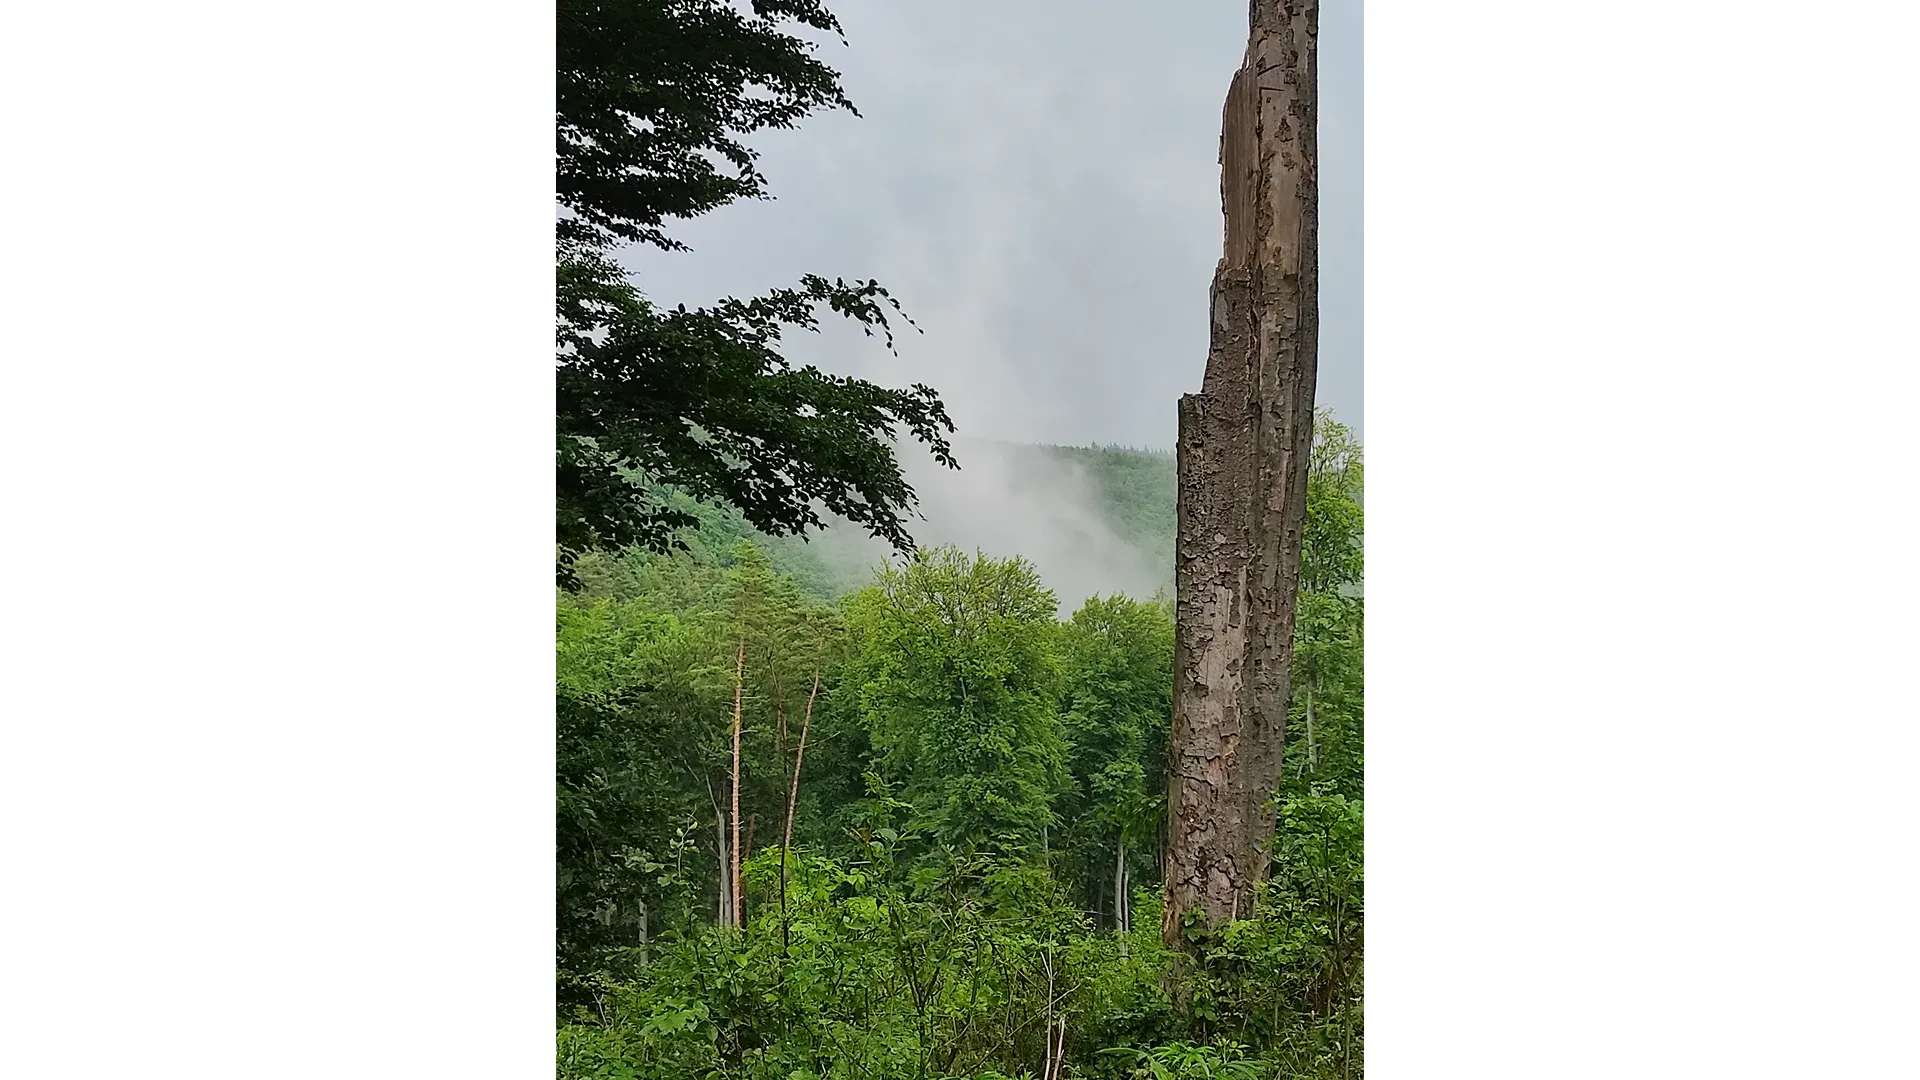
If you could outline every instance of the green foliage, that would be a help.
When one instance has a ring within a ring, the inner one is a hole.
[[[1273,877],[1263,886],[1255,918],[1228,924],[1212,944],[1194,980],[1190,1015],[1203,1034],[1259,1044],[1287,1076],[1358,1075],[1360,1066],[1363,895],[1361,802],[1337,795],[1309,795],[1285,799],[1281,808]]]
[[[1346,427],[1323,413],[1316,418],[1316,437],[1311,460],[1300,591],[1297,604],[1288,741],[1283,792],[1289,796],[1329,790],[1357,800],[1362,796],[1363,748],[1363,531],[1363,451]]]
[[[1114,878],[1123,872],[1138,879],[1155,874],[1154,844],[1164,804],[1164,765],[1172,703],[1173,620],[1169,604],[1115,596],[1090,598],[1061,629],[1065,676],[1061,703],[1072,786],[1057,803],[1066,823],[1057,866],[1083,885],[1083,902],[1092,911],[1109,910],[1117,927],[1121,917],[1113,897]]]
[[[1148,555],[1153,564],[1165,567],[1164,585],[1171,590],[1176,528],[1176,459],[1172,453],[1116,447],[1043,446],[1026,449],[1026,453],[1043,455],[1081,470],[1096,498],[1104,520],[1117,538]]]
[[[590,551],[580,555],[573,569],[583,590],[590,595],[631,595],[638,585],[630,579],[639,567],[659,564],[676,574],[684,572],[676,560],[686,558],[697,564],[727,563],[741,540],[751,540],[780,572],[792,576],[801,589],[816,599],[834,600],[872,584],[875,569],[862,546],[810,542],[808,535],[770,535],[757,529],[736,506],[701,502],[671,488],[655,486],[649,496],[690,523],[680,526],[670,552],[659,554],[637,549],[617,554]],[[1083,472],[1094,495],[1100,522],[1112,535],[1167,568],[1163,584],[1171,590],[1174,503],[1173,458],[1168,454],[1119,448],[1027,446],[1011,451],[1016,469],[1031,461],[1037,474],[1053,475],[1062,461]]]
[[[631,970],[645,934],[687,927],[709,914],[720,865],[714,823],[730,786],[732,682],[736,649],[744,637],[749,658],[743,707],[743,810],[774,827],[785,815],[792,741],[815,671],[825,674],[841,636],[834,610],[809,600],[748,544],[727,565],[687,566],[680,575],[640,576],[630,598],[561,596],[557,653],[559,798],[557,867],[562,1000],[579,1001],[594,977]]]
[[[559,202],[573,214],[560,228],[563,240],[604,245],[617,241],[639,241],[672,250],[684,247],[663,231],[667,218],[692,218],[739,199],[764,197],[766,180],[753,168],[757,155],[741,141],[744,135],[767,128],[788,128],[819,108],[855,109],[842,91],[837,73],[813,56],[813,47],[788,33],[786,23],[839,34],[838,22],[815,0],[757,0],[751,17],[718,0],[559,0],[556,11],[558,150],[555,176]]]
[[[1050,799],[1063,783],[1061,721],[1055,707],[1058,683],[1054,597],[1026,561],[971,557],[948,547],[920,553],[902,569],[886,568],[875,586],[849,599],[845,607],[857,650],[849,676],[859,687],[861,709],[886,772],[905,779],[918,826],[951,851],[1023,858],[1036,854],[1052,818]]]
[[[696,517],[658,495],[671,487],[701,501],[735,505],[756,528],[775,536],[823,527],[824,510],[906,550],[913,545],[904,522],[917,498],[901,474],[892,439],[902,428],[946,465],[956,467],[946,435],[953,427],[936,393],[920,384],[902,392],[788,363],[778,351],[783,327],[817,328],[814,305],[826,303],[842,315],[887,332],[884,289],[809,277],[803,285],[749,301],[725,300],[711,309],[659,311],[623,281],[611,262],[589,254],[563,252],[559,288],[557,533],[565,585],[578,583],[567,569],[582,550],[636,545],[666,551],[678,530],[698,523]]]
[[[562,1021],[559,1043],[560,1077],[898,1078],[902,1080],[1040,1076],[1061,1041],[1047,1036],[1063,1024],[1066,1078],[1327,1077],[1360,1075],[1357,941],[1342,943],[1342,926],[1357,926],[1358,807],[1312,810],[1284,845],[1303,873],[1268,890],[1260,917],[1231,924],[1198,973],[1194,1004],[1185,1014],[1174,1009],[1162,986],[1173,957],[1160,946],[1156,925],[1126,937],[1098,933],[1030,866],[988,870],[990,889],[975,889],[982,866],[954,863],[935,874],[904,873],[899,843],[875,835],[864,854],[840,860],[793,854],[763,851],[745,869],[756,915],[743,930],[721,929],[673,939],[650,965]],[[1336,908],[1344,894],[1357,899],[1344,917]]]
[[[1178,1009],[1165,990],[1174,959],[1159,942],[1158,833],[1172,683],[1172,618],[1164,602],[1097,596],[1064,623],[1030,564],[935,549],[870,576],[825,563],[795,542],[837,517],[909,553],[915,493],[902,477],[895,441],[909,438],[954,468],[947,411],[928,386],[894,390],[790,364],[781,351],[788,330],[817,331],[822,306],[891,345],[900,308],[877,282],[809,277],[759,298],[664,310],[646,298],[614,259],[621,243],[680,250],[667,225],[767,191],[746,136],[852,103],[801,33],[839,34],[820,0],[562,0],[557,9],[557,568],[562,586],[556,624],[556,907],[560,1077],[665,1080],[1014,1080],[1251,1080],[1362,1075],[1362,450],[1341,424],[1319,417],[1309,482],[1289,740],[1272,874],[1252,915],[1207,937]],[[1114,533],[1172,571],[1175,459],[1150,452],[1036,446],[1084,472]],[[732,766],[733,667],[742,647],[740,800],[745,826],[744,926],[717,926]],[[783,839],[792,794],[793,843]]]
[[[671,250],[683,247],[665,233],[665,221],[698,215],[765,190],[743,136],[770,127],[788,127],[818,108],[850,107],[835,75],[789,27],[838,32],[837,21],[815,0],[756,0],[750,17],[722,0],[563,0],[557,11],[557,196],[562,209],[556,260],[557,530],[560,581],[570,589],[581,585],[572,564],[584,550],[633,546],[665,551],[696,517],[661,493],[671,488],[702,502],[735,505],[756,528],[772,535],[801,534],[823,526],[822,508],[906,551],[913,545],[904,523],[916,501],[895,457],[894,437],[904,431],[952,468],[951,422],[936,392],[921,384],[899,391],[789,363],[779,350],[786,329],[817,330],[821,305],[885,338],[889,349],[898,305],[878,283],[805,276],[799,285],[749,300],[727,298],[707,308],[662,310],[644,298],[612,256],[616,244],[636,241]]]
[[[739,511],[683,501],[698,517],[685,551],[582,557],[583,592],[560,594],[557,615],[559,1076],[565,1077],[1033,1080],[1048,1073],[1050,1024],[1066,1024],[1058,1080],[1224,1077],[1348,1079],[1363,1075],[1363,623],[1357,526],[1312,532],[1329,575],[1300,597],[1289,743],[1272,872],[1253,914],[1206,937],[1178,1008],[1166,990],[1175,959],[1160,944],[1159,834],[1173,665],[1171,613],[1163,598],[1094,597],[1064,621],[1031,565],[936,548],[870,574],[871,585],[841,597],[798,549],[756,533]],[[734,658],[746,639],[743,699],[744,928],[718,927],[719,845],[730,780]],[[1317,458],[1311,489],[1323,522],[1359,522],[1359,447]],[[821,682],[811,716],[790,851],[780,847],[801,722],[816,672]],[[1115,925],[1118,862],[1132,927]]]
[[[1364,518],[1362,508],[1362,493],[1364,477],[1362,448],[1348,428],[1323,411],[1316,416],[1313,448],[1311,452],[1300,586],[1303,593],[1339,593],[1357,589],[1362,579]]]
[[[663,553],[634,548],[617,554],[595,551],[581,553],[574,565],[580,595],[628,599],[646,592],[671,591],[697,579],[695,568],[730,566],[745,541],[762,553],[777,572],[791,579],[810,600],[833,601],[871,582],[875,569],[863,558],[853,562],[832,559],[823,554],[823,546],[795,536],[771,537],[754,528],[736,506],[702,503],[672,489],[660,489],[658,499],[693,519],[693,524],[680,530],[672,550]]]
[[[886,841],[865,856],[843,862],[805,857],[789,859],[783,895],[778,851],[760,854],[745,871],[758,914],[744,932],[726,931],[680,939],[635,979],[610,995],[603,1017],[583,1009],[561,1029],[561,1077],[618,1076],[622,1067],[640,1076],[839,1077],[946,1077],[1035,1071],[1044,1054],[1045,1017],[1058,1010],[1061,991],[1085,982],[1101,962],[1101,948],[1085,934],[1081,917],[1043,889],[1036,893],[1018,868],[997,870],[994,889],[983,895],[961,887],[978,869],[955,864],[944,876],[912,886],[898,875]]]
[[[1272,1075],[1271,1068],[1258,1060],[1246,1058],[1246,1046],[1228,1041],[1213,1045],[1200,1045],[1179,1041],[1145,1050],[1128,1047],[1114,1048],[1104,1052],[1128,1059],[1133,1063],[1132,1075],[1143,1080],[1263,1080]]]
[[[1295,651],[1285,776],[1287,792],[1305,791],[1317,784],[1330,783],[1333,789],[1355,798],[1362,796],[1363,748],[1363,601],[1355,596],[1302,592],[1296,614]]]

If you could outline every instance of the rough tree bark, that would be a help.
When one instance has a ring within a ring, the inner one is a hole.
[[[1211,341],[1201,393],[1182,397],[1179,408],[1176,678],[1171,754],[1164,938],[1171,947],[1185,948],[1184,919],[1195,912],[1208,927],[1252,913],[1255,886],[1266,877],[1274,819],[1271,800],[1280,778],[1315,384],[1317,335],[1316,0],[1251,0],[1249,48],[1230,85],[1223,111],[1221,160],[1226,242],[1211,286]]]

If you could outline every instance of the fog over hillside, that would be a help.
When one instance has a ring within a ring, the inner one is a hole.
[[[1098,448],[1055,447],[957,438],[954,451],[961,469],[946,470],[917,448],[902,448],[903,467],[919,495],[922,520],[912,523],[911,532],[921,546],[950,545],[1003,558],[1019,555],[1032,562],[1059,598],[1064,615],[1092,595],[1119,592],[1145,598],[1172,583],[1173,460],[1170,454]],[[807,554],[844,588],[863,583],[870,569],[893,555],[887,545],[840,521],[805,542]],[[780,545],[789,550],[801,541],[787,540]]]
[[[820,56],[838,69],[858,112],[818,112],[791,130],[763,131],[750,138],[774,196],[673,225],[690,252],[637,247],[622,254],[657,303],[699,305],[791,284],[805,273],[879,279],[925,332],[901,334],[896,357],[837,319],[784,343],[791,360],[893,387],[922,382],[940,392],[961,434],[1025,442],[1173,445],[1178,396],[1199,390],[1210,337],[1209,286],[1223,243],[1219,159],[1222,101],[1248,40],[1245,4],[1091,0],[943,4],[834,0],[847,39],[819,34]],[[1362,435],[1362,5],[1339,0],[1324,5],[1319,38],[1319,400]]]
[[[756,132],[750,139],[773,194],[674,225],[688,252],[636,247],[620,255],[656,303],[700,305],[789,285],[806,272],[879,279],[915,321],[892,354],[841,319],[781,343],[789,360],[892,387],[923,383],[939,392],[958,429],[958,473],[939,467],[917,443],[898,448],[905,475],[921,496],[915,540],[1031,560],[1069,612],[1089,595],[1119,591],[1144,597],[1172,584],[1174,489],[1172,456],[1095,450],[1089,441],[1171,446],[1179,395],[1199,390],[1210,338],[1208,287],[1223,244],[1219,156],[1222,100],[1247,43],[1245,5],[1073,0],[1037,5],[998,0],[956,6],[839,0],[831,5],[846,35],[817,34],[822,56],[837,69],[858,110],[815,113],[795,128]],[[1362,434],[1361,4],[1325,4],[1319,42],[1319,401]],[[787,538],[766,545],[824,589],[857,588],[893,551],[842,521],[804,541]]]

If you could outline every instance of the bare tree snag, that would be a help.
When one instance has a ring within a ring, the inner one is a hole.
[[[1186,947],[1183,923],[1190,912],[1211,927],[1252,911],[1255,887],[1266,877],[1274,820],[1271,798],[1279,785],[1317,364],[1316,0],[1251,0],[1249,48],[1230,85],[1223,110],[1221,157],[1225,242],[1211,289],[1211,344],[1200,394],[1183,396],[1179,405],[1176,583],[1176,679],[1170,760],[1166,894],[1162,932],[1169,947]]]

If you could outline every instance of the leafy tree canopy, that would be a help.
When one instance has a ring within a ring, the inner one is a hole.
[[[884,568],[876,586],[850,599],[846,607],[859,647],[854,671],[875,744],[885,752],[894,771],[908,779],[907,791],[928,831],[953,850],[1024,857],[1036,851],[1051,817],[1050,798],[1064,783],[1061,725],[1055,706],[1058,688],[1054,594],[1043,585],[1032,565],[1019,558],[1004,560],[943,548],[920,553],[903,568]]]
[[[1045,584],[1027,563],[932,547],[873,574],[866,589],[816,591],[759,548],[787,546],[742,532],[737,509],[696,507],[706,524],[684,551],[597,553],[580,560],[586,591],[558,597],[557,953],[560,1077],[702,1080],[713,1076],[1005,1080],[1010,1077],[1357,1080],[1364,1042],[1363,605],[1359,592],[1360,448],[1323,421],[1308,542],[1322,572],[1300,599],[1286,761],[1270,876],[1251,914],[1205,937],[1196,958],[1167,951],[1161,936],[1161,810],[1174,668],[1172,619],[1164,598],[1092,597],[1063,621]],[[719,922],[732,823],[727,814],[736,665],[743,641],[741,791],[744,926]],[[1160,472],[1119,463],[1120,488],[1150,508]],[[1174,971],[1191,992],[1178,1008],[1166,990]]]
[[[893,441],[903,430],[952,468],[951,422],[936,392],[922,384],[898,390],[790,364],[779,351],[785,329],[817,330],[821,304],[891,345],[899,304],[879,284],[807,275],[798,285],[749,300],[727,298],[707,308],[663,310],[647,300],[612,256],[622,242],[680,251],[665,223],[703,214],[740,198],[765,197],[765,182],[743,137],[761,129],[789,127],[818,108],[851,108],[835,73],[793,29],[839,33],[839,23],[815,0],[755,0],[750,15],[721,0],[560,0],[557,11],[557,198],[563,212],[557,246],[557,536],[561,583],[576,588],[573,559],[587,549],[638,546],[664,551],[695,517],[669,497],[676,489],[703,501],[735,504],[755,527],[771,535],[803,534],[824,525],[823,507],[905,551],[914,545],[904,523],[917,501],[901,472]]]
[[[1363,546],[1364,520],[1362,500],[1364,481],[1363,450],[1350,429],[1322,409],[1316,417],[1310,465],[1303,541],[1300,590],[1304,593],[1341,593],[1360,586],[1364,569]]]

